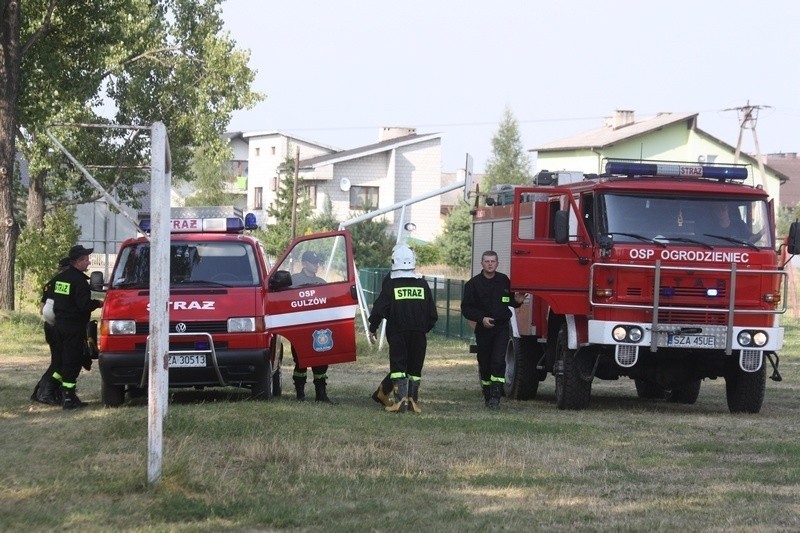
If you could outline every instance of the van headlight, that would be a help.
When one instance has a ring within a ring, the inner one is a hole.
[[[136,324],[134,320],[108,320],[108,335],[131,335],[135,334],[136,330]]]
[[[255,331],[255,317],[244,317],[242,318],[232,318],[228,319],[227,324],[227,331],[230,333],[247,332],[251,332]]]

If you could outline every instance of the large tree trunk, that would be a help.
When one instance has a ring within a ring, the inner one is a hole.
[[[14,173],[15,138],[21,67],[20,55],[21,49],[19,41],[20,33],[20,6],[17,0],[4,0],[0,5],[2,9],[2,22],[0,28],[0,242],[0,298],[0,310],[14,310],[14,265],[19,227],[14,215],[13,181]]]
[[[27,227],[40,229],[44,228],[45,201],[44,186],[44,181],[47,171],[39,171],[35,176],[30,176],[30,182],[28,190],[28,196],[26,216]]]

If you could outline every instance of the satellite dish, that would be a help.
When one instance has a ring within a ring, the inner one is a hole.
[[[351,183],[349,179],[345,177],[344,177],[340,179],[340,184],[339,186],[342,191],[345,192],[349,191],[351,186]]]

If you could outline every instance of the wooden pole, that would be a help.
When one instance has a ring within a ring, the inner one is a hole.
[[[297,216],[298,190],[299,168],[300,152],[300,148],[297,147],[294,167],[294,175],[293,188],[292,203],[291,226],[291,237],[293,240],[296,236]]]

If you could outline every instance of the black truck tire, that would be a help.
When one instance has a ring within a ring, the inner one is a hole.
[[[646,380],[634,378],[637,395],[640,399],[658,399],[663,400],[666,396],[666,390],[658,384]]]
[[[257,382],[253,384],[251,391],[251,399],[264,401],[272,399],[273,390],[272,387],[273,382],[272,369],[272,364],[270,360],[267,360],[264,368],[258,377]]]
[[[725,376],[727,404],[731,413],[759,413],[762,406],[765,394],[766,378],[766,367],[765,360],[757,372],[745,372],[738,367],[738,363],[727,371]]]
[[[125,396],[125,385],[112,385],[101,379],[101,402],[106,407],[118,407],[123,404]]]
[[[512,336],[509,340],[506,353],[505,394],[507,398],[519,400],[530,400],[535,398],[538,391],[539,381],[535,367],[538,359],[535,340],[530,338],[516,338]]]
[[[697,380],[671,390],[667,397],[668,402],[683,404],[688,405],[692,405],[696,403],[700,391],[702,380]]]
[[[559,409],[578,410],[585,408],[589,403],[592,383],[582,378],[579,366],[579,362],[576,356],[576,351],[568,348],[567,325],[562,325],[557,337],[555,365],[554,369],[556,402]]]

